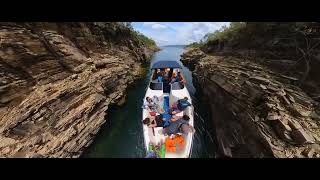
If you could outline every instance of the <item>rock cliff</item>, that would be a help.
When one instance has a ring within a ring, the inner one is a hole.
[[[141,72],[140,65],[147,60],[158,49],[154,47],[149,47],[134,36],[131,29],[119,23],[87,23],[0,23],[0,157],[79,157],[85,148],[89,146],[102,124],[106,121],[105,117],[109,106],[119,102],[123,96],[128,85],[138,78]]]
[[[182,56],[181,60],[184,64],[188,65],[193,72],[193,76],[200,85],[209,102],[212,110],[215,129],[219,152],[220,156],[236,157],[320,157],[320,110],[319,103],[315,97],[311,97],[304,88],[300,88],[297,77],[286,75],[284,70],[277,70],[261,56],[247,56],[242,53],[227,53],[223,54],[215,53],[205,53],[198,48],[187,50]],[[285,63],[277,66],[284,68],[291,64]]]

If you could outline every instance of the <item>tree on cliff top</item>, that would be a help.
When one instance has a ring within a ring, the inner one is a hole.
[[[301,61],[304,65],[304,72],[300,79],[300,83],[303,83],[306,79],[311,69],[310,62],[316,62],[320,63],[320,23],[312,22],[232,22],[229,27],[222,27],[221,29],[206,35],[206,41],[201,47],[204,51],[212,49],[222,50],[225,45],[233,49],[250,49],[254,50],[276,52],[287,55],[296,60],[297,67],[301,65]],[[219,47],[218,49],[212,47]]]
[[[137,38],[141,40],[142,42],[148,46],[156,46],[156,42],[152,39],[146,36],[139,32],[135,31],[134,32]]]
[[[198,48],[202,46],[203,44],[203,42],[201,41],[199,42],[195,42],[191,43],[186,46],[188,49],[188,47],[193,48]]]
[[[132,26],[131,22],[117,22],[121,25],[131,30],[135,38],[143,42],[143,44],[144,44],[150,47],[156,46],[156,42],[152,39],[146,36],[139,32],[134,30]]]

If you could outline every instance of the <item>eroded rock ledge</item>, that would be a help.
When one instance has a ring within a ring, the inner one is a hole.
[[[146,61],[156,49],[148,47],[132,37],[129,30],[114,23],[106,23],[102,25],[97,23],[0,23],[0,157],[79,157],[83,151],[93,140],[101,125],[106,121],[105,116],[109,105],[116,103],[122,98],[128,85],[139,77],[141,62]]]
[[[220,118],[212,118],[216,129],[216,137],[218,141],[218,147],[222,155],[232,157],[320,157],[320,133],[319,129],[320,121],[320,112],[319,103],[310,97],[300,88],[296,84],[297,79],[294,77],[288,77],[256,62],[245,58],[241,58],[230,55],[221,55],[217,56],[205,54],[200,49],[190,49],[182,55],[182,62],[192,67],[194,77],[200,84],[204,93],[210,101],[212,112],[221,113]]]

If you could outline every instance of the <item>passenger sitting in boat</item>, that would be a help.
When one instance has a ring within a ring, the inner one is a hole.
[[[149,145],[149,152],[148,150],[146,158],[164,158],[165,156],[165,152],[166,150],[165,146],[165,142],[164,140],[160,140],[160,142],[156,144],[150,142]]]
[[[162,109],[161,101],[157,96],[153,96],[153,98],[147,97],[146,96],[146,101],[143,106],[143,108],[147,109],[150,112],[158,112],[160,114],[164,112],[163,107]]]
[[[190,124],[189,126],[188,120],[190,119],[189,116],[185,115],[180,119],[170,123],[170,125],[162,130],[162,133],[165,134],[169,135],[170,137],[170,135],[179,133],[179,128],[184,124],[188,125],[190,128],[194,129]]]
[[[188,97],[184,97],[183,99],[179,99],[176,103],[173,103],[171,108],[168,113],[171,114],[175,114],[185,110],[188,106],[192,106],[191,105],[188,101]]]
[[[146,101],[143,106],[143,108],[145,108],[149,111],[156,111],[156,104],[150,97],[146,97]]]
[[[174,71],[172,75],[171,82],[169,83],[173,84],[171,83],[179,82],[179,79],[177,79],[177,76],[175,72]]]
[[[154,72],[152,77],[152,81],[153,83],[162,82],[163,77],[162,73],[160,69],[156,69],[158,70]]]
[[[176,82],[180,82],[181,83],[186,84],[186,80],[185,79],[182,75],[180,71],[177,73]]]
[[[163,80],[163,74],[160,69],[157,69],[157,72],[156,77],[158,81],[158,82],[162,82]]]
[[[164,126],[165,118],[164,119],[162,114],[159,114],[161,115],[157,115],[156,117],[148,117],[143,120],[143,124],[146,124],[149,128],[156,127],[162,127]]]
[[[163,81],[169,83],[170,76],[169,75],[170,69],[168,68],[166,68],[163,73]]]
[[[156,105],[156,111],[160,114],[164,112],[164,109],[162,107],[164,106],[160,103],[163,101],[163,97],[160,97],[160,98],[156,96],[153,96],[152,100]]]

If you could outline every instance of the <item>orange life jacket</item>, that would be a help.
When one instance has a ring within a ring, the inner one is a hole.
[[[179,135],[176,135],[175,138],[171,139],[170,137],[167,137],[165,143],[166,147],[166,151],[169,152],[175,152],[177,151],[177,147],[181,148],[179,149],[184,149],[185,145],[185,141],[183,136]]]

